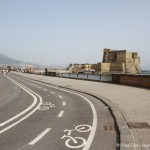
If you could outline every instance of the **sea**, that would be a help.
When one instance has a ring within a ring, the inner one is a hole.
[[[141,74],[146,75],[150,75],[150,70],[143,70]]]

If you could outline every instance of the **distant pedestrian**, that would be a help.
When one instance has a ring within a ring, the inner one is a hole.
[[[48,71],[46,67],[45,69],[45,74],[46,76]]]

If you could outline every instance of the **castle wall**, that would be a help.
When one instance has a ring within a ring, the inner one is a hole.
[[[137,59],[138,59],[138,53],[137,52],[133,52],[132,54],[132,58]]]
[[[110,71],[117,71],[122,72],[123,70],[123,63],[121,62],[119,63],[111,63],[110,66]]]
[[[126,63],[132,63],[132,65],[134,61],[133,60],[132,56],[132,52],[126,52]]]
[[[101,70],[101,63],[97,63],[96,66],[96,71],[100,72]]]
[[[110,72],[110,63],[101,63],[100,68],[101,72]]]
[[[126,50],[122,50],[124,51],[117,51],[117,58],[116,62],[126,62]]]
[[[140,58],[138,57],[138,53],[134,52],[129,52],[125,50],[119,50],[119,51],[108,49],[104,49],[103,63],[101,65],[101,72],[106,72],[115,71],[129,73],[139,73],[140,71]]]
[[[117,56],[117,52],[115,51],[111,51],[113,52],[109,52],[108,55],[108,62],[112,63],[110,62],[116,62]]]

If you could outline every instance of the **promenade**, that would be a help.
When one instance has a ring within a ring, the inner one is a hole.
[[[114,114],[117,120],[121,134],[121,143],[124,144],[128,144],[129,148],[125,147],[128,145],[121,145],[121,150],[127,149],[132,150],[149,150],[150,148],[150,128],[141,125],[141,128],[137,128],[133,127],[131,130],[127,124],[131,122],[134,123],[148,123],[150,126],[150,90],[148,89],[134,87],[121,85],[107,83],[79,80],[63,78],[46,76],[39,75],[29,74],[18,72],[12,72],[13,74],[20,75],[26,77],[43,82],[55,85],[80,91],[88,93],[90,93],[100,98],[104,101],[111,107]],[[136,144],[135,146],[132,144]]]

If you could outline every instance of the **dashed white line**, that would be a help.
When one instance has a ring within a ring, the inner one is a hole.
[[[51,92],[51,94],[56,94],[53,92]]]
[[[63,97],[59,95],[57,96],[62,99],[63,99]]]
[[[64,113],[64,111],[61,111],[58,116],[58,117],[62,117]]]
[[[73,93],[71,94],[77,95],[81,97],[89,103],[91,107],[93,114],[93,118],[92,129],[88,138],[86,144],[83,148],[82,150],[89,150],[95,135],[97,126],[97,115],[96,110],[94,106],[91,102],[90,100],[83,96],[77,93],[76,93],[62,89],[57,87],[51,86],[49,86],[55,89],[59,89],[60,91],[64,91],[68,93]]]
[[[48,128],[45,130],[32,141],[28,144],[30,145],[34,145],[36,143],[48,133],[51,129],[52,128]]]
[[[66,104],[66,102],[63,102],[63,106],[67,105]]]

